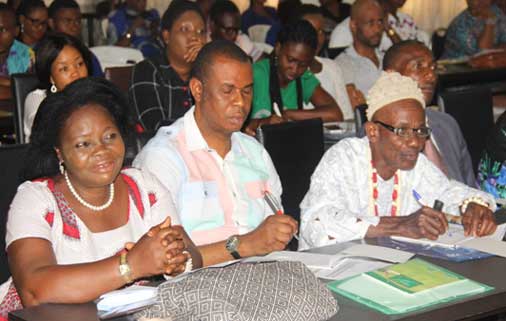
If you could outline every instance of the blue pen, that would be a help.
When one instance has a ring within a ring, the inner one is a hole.
[[[428,207],[428,205],[423,201],[421,196],[417,191],[413,189],[412,191],[413,195],[416,200],[420,205]],[[444,204],[444,203],[439,200],[436,199],[432,208],[437,211],[442,212]],[[451,233],[448,228],[448,235],[451,236]],[[447,214],[443,213],[445,216],[448,222]]]

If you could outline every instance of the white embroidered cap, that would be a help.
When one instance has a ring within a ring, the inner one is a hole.
[[[422,92],[419,88],[417,82],[408,77],[402,75],[396,72],[386,72],[384,70],[379,78],[368,92],[367,101],[368,106],[367,111],[367,117],[370,121],[376,111],[389,104],[400,100],[409,99],[414,99],[421,103],[423,109],[425,106],[425,101]]]

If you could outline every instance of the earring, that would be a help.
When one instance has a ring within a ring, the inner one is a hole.
[[[55,85],[53,83],[50,88],[51,93],[56,93],[57,91],[57,89]]]
[[[63,161],[59,161],[59,170],[62,175],[64,175],[65,169],[64,164],[63,166]]]
[[[20,27],[20,32],[23,33],[24,31],[24,24],[21,24]]]

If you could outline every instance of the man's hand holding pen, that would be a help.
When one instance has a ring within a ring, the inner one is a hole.
[[[464,231],[466,236],[473,236],[480,237],[488,235],[494,233],[497,227],[493,213],[489,208],[473,202],[472,202],[467,205],[465,212],[462,215],[462,224],[464,227]]]

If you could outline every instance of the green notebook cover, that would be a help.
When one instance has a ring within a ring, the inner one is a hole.
[[[412,293],[407,292],[400,288],[377,278],[364,273],[342,280],[333,281],[327,284],[328,288],[337,293],[386,314],[396,314],[412,312],[438,304],[452,301],[475,295],[493,290],[495,288],[468,279],[464,277],[442,268],[419,259],[413,259],[415,265],[422,265],[429,264],[435,268],[436,273],[442,273],[439,271],[444,271],[457,278],[455,282],[449,282]],[[415,285],[414,288],[421,286]]]
[[[366,273],[368,275],[408,293],[415,293],[446,284],[462,280],[465,278],[448,270],[420,259],[413,259],[405,263],[392,265],[387,267]]]

